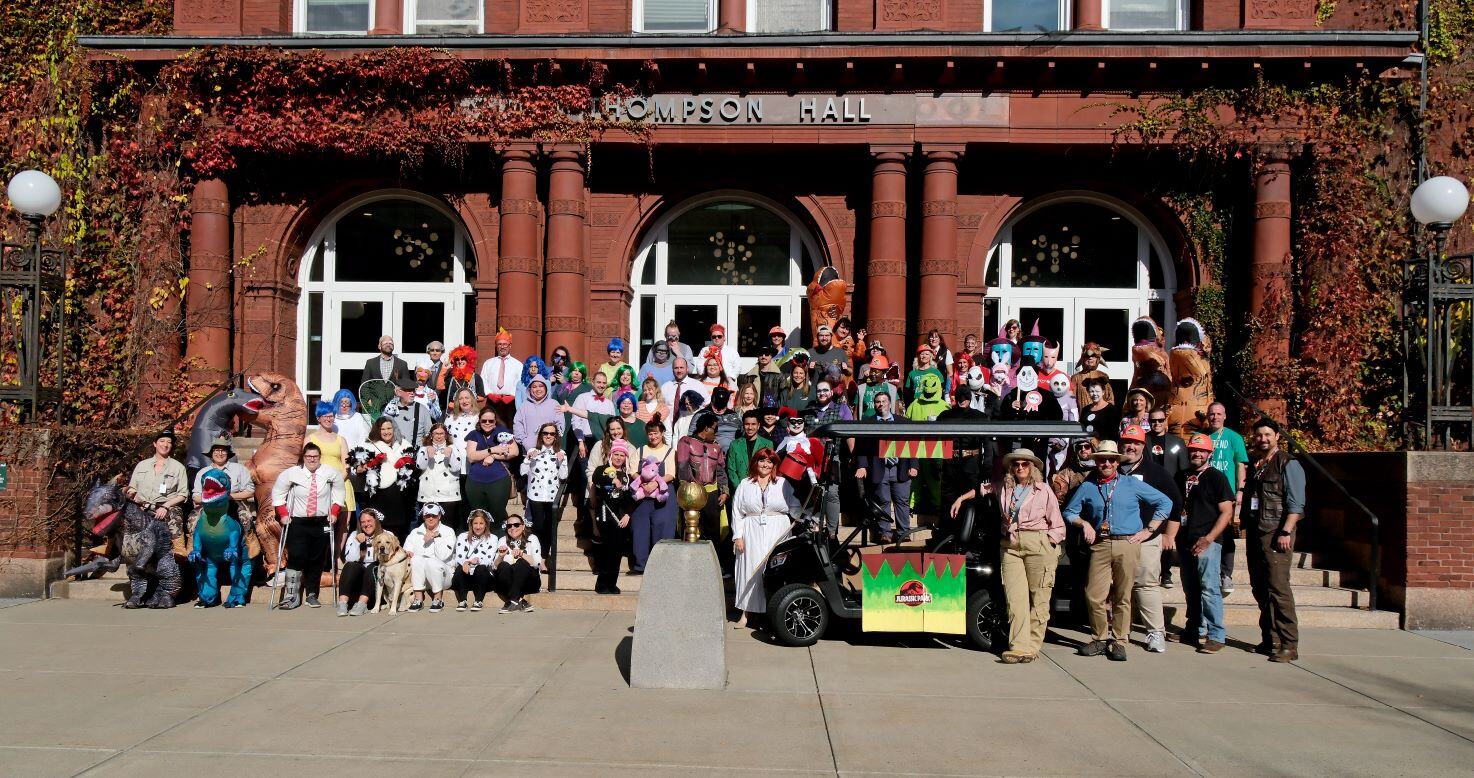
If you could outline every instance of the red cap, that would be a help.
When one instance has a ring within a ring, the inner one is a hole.
[[[1124,441],[1132,441],[1144,443],[1146,439],[1146,433],[1140,425],[1132,424],[1126,427],[1119,436],[1119,440]]]
[[[935,354],[934,350],[930,344],[923,341],[917,348],[918,353],[921,351],[926,351]]]
[[[1188,450],[1197,450],[1209,452],[1211,453],[1214,449],[1214,444],[1211,438],[1207,435],[1200,433],[1196,433],[1191,435],[1187,443]]]
[[[871,370],[877,370],[884,371],[890,369],[890,360],[883,354],[876,354],[868,363]]]
[[[785,337],[787,336],[786,330],[780,325],[776,325],[769,329],[769,335],[781,335]]]

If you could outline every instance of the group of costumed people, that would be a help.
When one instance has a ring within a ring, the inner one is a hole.
[[[344,388],[309,411],[291,379],[274,375],[206,405],[191,439],[219,444],[190,446],[196,512],[191,529],[184,520],[185,473],[170,474],[164,453],[133,479],[132,502],[107,495],[105,506],[140,505],[165,525],[177,552],[212,582],[249,580],[253,556],[272,573],[297,556],[301,590],[316,599],[316,579],[347,539],[355,517],[367,508],[402,545],[423,523],[427,508],[458,534],[474,509],[487,513],[492,531],[504,534],[511,494],[522,494],[531,533],[551,538],[555,503],[566,493],[579,512],[578,536],[595,563],[600,593],[617,593],[620,566],[640,574],[654,542],[676,535],[675,493],[681,482],[696,482],[711,495],[702,523],[703,536],[717,542],[725,574],[735,574],[743,610],[762,611],[759,570],[776,537],[780,504],[794,507],[817,487],[831,456],[865,474],[855,495],[828,482],[817,497],[831,532],[838,532],[841,507],[884,513],[884,541],[910,533],[910,512],[938,514],[954,495],[942,493],[944,467],[934,461],[896,461],[844,444],[829,453],[811,429],[830,421],[911,419],[1073,420],[1098,439],[1112,439],[1151,408],[1170,408],[1174,429],[1195,429],[1212,399],[1207,337],[1191,318],[1178,323],[1176,344],[1169,352],[1162,330],[1147,317],[1132,324],[1134,374],[1125,407],[1117,409],[1100,345],[1084,343],[1072,374],[1060,367],[1060,343],[1010,322],[986,344],[970,334],[954,353],[936,330],[925,334],[906,373],[881,342],[843,316],[848,286],[828,267],[808,285],[813,345],[799,348],[779,326],[746,371],[722,323],[711,325],[701,346],[686,345],[673,321],[637,368],[625,361],[626,342],[612,338],[604,360],[591,367],[560,345],[548,356],[512,357],[512,337],[503,329],[494,338],[495,353],[479,364],[475,348],[432,344],[412,368],[386,337],[366,364],[359,392]],[[316,451],[323,469],[340,477],[300,518],[291,515],[282,484],[300,476],[304,443]],[[270,416],[267,442],[247,466],[236,461],[223,434],[237,417],[260,421]],[[1059,467],[1064,446],[1052,444],[1040,456]],[[255,522],[247,504],[253,490],[259,505],[272,506]],[[202,604],[215,604],[218,588],[201,581]],[[283,528],[297,521],[294,543],[283,543]]]

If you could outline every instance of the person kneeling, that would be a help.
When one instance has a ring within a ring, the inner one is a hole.
[[[534,609],[524,596],[529,593],[534,593],[540,589],[539,567],[542,562],[540,543],[535,535],[527,534],[522,516],[511,514],[505,524],[507,535],[498,546],[495,561],[497,586],[506,602],[500,613],[521,612],[530,612]]]
[[[450,529],[441,525],[442,510],[438,504],[426,503],[423,508],[422,518],[424,523],[410,532],[404,544],[404,549],[411,557],[411,586],[413,593],[413,600],[409,608],[410,612],[419,612],[423,607],[427,587],[433,599],[429,606],[430,612],[438,612],[445,606],[440,596],[450,579],[450,564],[455,548],[454,534]]]
[[[484,510],[476,509],[471,512],[468,521],[468,530],[457,538],[454,559],[454,569],[451,585],[457,600],[457,611],[467,611],[467,590],[474,594],[474,599],[469,608],[474,611],[480,611],[487,592],[493,588],[493,564],[499,543],[497,538],[490,530],[490,514]]]

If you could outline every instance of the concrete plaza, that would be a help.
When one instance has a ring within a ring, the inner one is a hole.
[[[990,655],[925,639],[831,638],[808,650],[768,645],[743,630],[729,632],[730,689],[720,692],[630,690],[625,679],[634,613],[544,610],[529,614],[454,613],[337,618],[329,610],[270,613],[264,608],[128,612],[103,602],[52,600],[0,608],[0,775],[260,775],[306,773],[338,775],[841,774],[1148,775],[1453,775],[1474,771],[1474,651],[1417,634],[1378,630],[1307,629],[1299,664],[1275,665],[1240,649],[1203,657],[1175,645],[1159,657],[1133,647],[1127,664],[1074,656],[1068,630],[1031,666],[1003,666]],[[1252,642],[1255,633],[1238,627],[1231,636]]]

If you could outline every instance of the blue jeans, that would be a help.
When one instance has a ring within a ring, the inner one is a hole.
[[[910,509],[911,481],[869,483],[869,497],[872,511],[876,512],[881,533],[889,535],[898,532],[908,536],[911,531],[911,513]]]
[[[1222,547],[1220,543],[1211,543],[1203,553],[1195,557],[1190,554],[1191,546],[1178,539],[1178,557],[1182,567],[1181,583],[1184,590],[1186,605],[1186,624],[1183,634],[1185,640],[1203,637],[1221,643],[1225,641],[1224,608],[1222,595],[1220,566]]]

